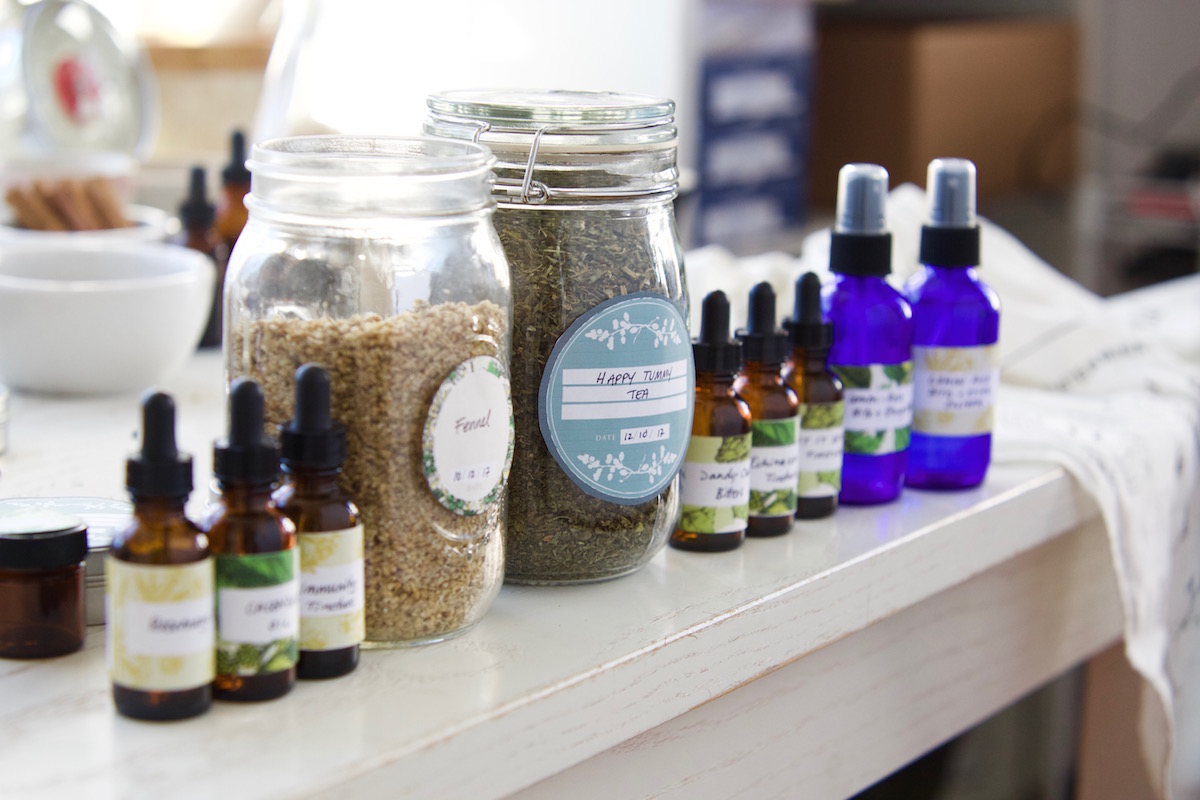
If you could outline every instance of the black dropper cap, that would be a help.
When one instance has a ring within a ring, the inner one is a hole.
[[[206,185],[206,174],[203,166],[193,166],[190,173],[189,191],[185,201],[180,205],[179,212],[181,222],[185,229],[206,229],[213,224],[215,217],[215,206],[208,201]]]
[[[214,446],[213,469],[215,477],[222,483],[235,482],[251,484],[269,484],[276,480],[279,470],[279,452],[274,442],[264,434],[263,393],[256,382],[246,379],[234,380],[230,394],[230,412],[229,435],[217,441]]]
[[[769,282],[761,282],[753,287],[749,294],[749,309],[746,329],[737,331],[737,339],[742,343],[745,361],[766,364],[781,364],[787,357],[789,348],[788,335],[776,327],[776,296]]]
[[[725,294],[718,290],[708,294],[702,302],[699,338],[692,342],[696,371],[729,374],[738,372],[742,365],[742,346],[740,342],[729,340],[730,322],[730,306]]]
[[[187,498],[193,487],[193,464],[191,456],[178,452],[175,435],[175,404],[170,395],[159,391],[146,393],[142,400],[142,445],[140,450],[129,457],[126,463],[126,487],[135,500],[158,498]]]
[[[281,457],[285,469],[335,470],[341,467],[346,455],[346,430],[344,426],[334,424],[331,418],[331,385],[328,373],[317,364],[307,364],[300,367],[295,376],[295,398],[293,419],[284,426],[281,433]]]
[[[250,170],[246,167],[246,146],[244,133],[238,129],[231,133],[231,152],[230,161],[222,171],[222,180],[225,185],[235,184],[242,185],[249,185],[251,178]]]
[[[821,303],[821,281],[815,273],[809,272],[801,276],[795,283],[795,291],[793,317],[784,323],[790,335],[792,346],[809,350],[828,350],[833,344],[833,324],[822,318]]]

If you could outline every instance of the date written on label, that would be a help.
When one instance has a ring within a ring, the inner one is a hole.
[[[670,435],[670,423],[665,424],[635,428],[621,429],[619,438],[622,445],[653,443],[669,439]]]
[[[456,483],[488,479],[497,472],[499,466],[492,464],[487,464],[483,465],[473,465],[454,467],[452,471],[452,481]]]

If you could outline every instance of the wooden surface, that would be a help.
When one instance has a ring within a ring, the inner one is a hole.
[[[1142,715],[1144,702],[1149,701],[1155,709],[1160,707],[1148,685],[1127,662],[1123,643],[1110,648],[1090,661],[1087,667],[1081,737],[1077,800],[1153,800],[1159,796],[1147,768],[1136,722]]]
[[[303,684],[282,700],[256,705],[220,704],[202,718],[163,726],[117,717],[109,701],[101,635],[92,634],[83,653],[47,662],[0,661],[0,796],[145,797],[281,796],[500,797],[530,787],[530,797],[562,796],[564,783],[541,783],[564,771],[573,797],[623,779],[645,794],[660,789],[691,797],[721,797],[731,785],[760,787],[754,796],[796,796],[782,787],[813,768],[811,798],[845,796],[1111,642],[1119,631],[1119,612],[1093,503],[1059,469],[1032,463],[995,468],[984,487],[963,493],[908,493],[889,507],[844,509],[831,519],[803,525],[783,538],[751,541],[731,554],[695,554],[666,550],[634,576],[603,584],[557,588],[504,588],[484,622],[458,639],[421,649],[365,652],[358,672],[337,681]],[[96,401],[40,399],[14,396],[11,450],[0,459],[0,496],[62,494],[120,496],[124,454],[136,445],[136,396]],[[211,439],[222,431],[220,361],[201,356],[168,385],[178,393],[181,443],[197,455],[198,475],[206,473]],[[769,745],[762,756],[735,741],[752,730]],[[797,749],[785,768],[764,771],[765,757]]]
[[[1102,523],[1096,520],[805,657],[516,795],[523,800],[704,797],[739,798],[848,797],[1002,708],[1071,667],[1082,653],[1096,652],[1120,633],[1121,612]],[[1139,796],[1111,794],[1133,800]]]
[[[262,71],[266,68],[272,44],[271,40],[262,40],[194,47],[154,44],[149,45],[146,50],[154,69],[160,72],[204,71],[217,70],[245,70]]]

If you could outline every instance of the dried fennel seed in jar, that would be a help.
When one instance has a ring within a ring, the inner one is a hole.
[[[584,493],[554,460],[543,439],[538,416],[540,381],[556,341],[577,317],[607,299],[645,291],[664,293],[660,259],[647,236],[647,221],[624,211],[565,212],[552,209],[500,209],[493,220],[511,266],[513,305],[513,340],[511,382],[515,419],[515,447],[509,482],[506,532],[506,580],[522,583],[586,581],[624,575],[636,569],[657,551],[673,529],[676,504],[674,485],[657,498],[639,505],[620,505]],[[680,302],[680,310],[686,320],[686,307]]]
[[[276,317],[250,322],[243,331],[235,329],[230,346],[243,356],[246,374],[259,382],[265,393],[265,417],[270,427],[291,419],[295,370],[304,363],[318,363],[331,374],[333,417],[347,427],[347,452],[341,482],[359,506],[365,530],[366,629],[368,642],[399,642],[434,638],[473,623],[488,608],[503,571],[502,502],[480,515],[461,517],[443,507],[431,493],[421,470],[422,431],[433,395],[452,368],[473,356],[494,355],[507,332],[504,310],[488,300],[474,305],[456,302],[433,305],[420,301],[410,310],[388,318],[365,313],[345,319],[296,320]]]

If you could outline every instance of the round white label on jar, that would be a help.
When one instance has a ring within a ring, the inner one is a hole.
[[[514,423],[509,379],[502,363],[492,356],[477,356],[461,363],[444,379],[433,399],[423,432],[422,468],[431,492],[444,507],[458,515],[469,516],[481,513],[500,499],[508,477],[514,446]]]

